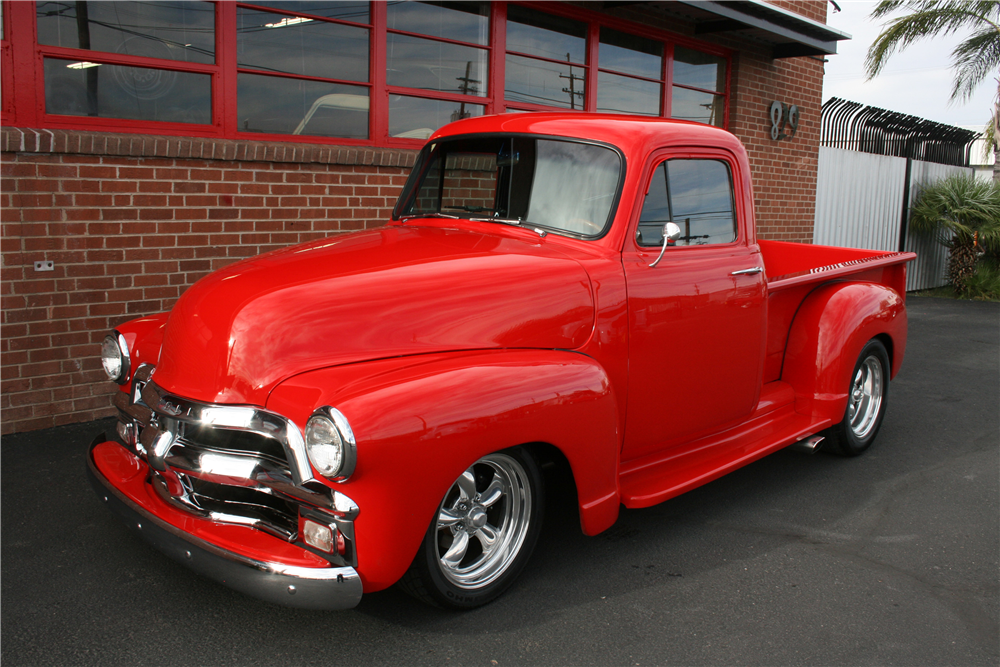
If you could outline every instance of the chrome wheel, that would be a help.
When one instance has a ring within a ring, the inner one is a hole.
[[[446,494],[438,510],[435,531],[438,567],[445,579],[458,588],[469,590],[482,588],[497,580],[511,565],[517,557],[532,526],[532,486],[527,473],[519,461],[507,454],[495,453],[480,459],[459,477]]]
[[[860,440],[865,439],[873,430],[880,414],[883,395],[884,369],[880,360],[876,355],[870,355],[864,359],[857,370],[851,385],[848,407],[846,416],[853,434]]]

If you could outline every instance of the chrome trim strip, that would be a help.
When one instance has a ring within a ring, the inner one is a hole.
[[[145,510],[115,488],[95,466],[92,449],[104,441],[99,437],[92,443],[88,458],[88,477],[96,493],[128,526],[161,552],[197,572],[233,589],[262,600],[296,608],[327,610],[349,609],[357,605],[363,593],[363,587],[357,571],[352,567],[306,568],[256,560],[224,549],[180,530]]]
[[[289,463],[293,483],[299,486],[314,479],[306,450],[302,432],[296,424],[282,416],[254,406],[236,406],[201,403],[168,394],[150,380],[142,390],[142,400],[153,409],[160,423],[143,429],[141,441],[145,448],[150,465],[161,471],[165,469],[164,459],[170,447],[180,434],[178,423],[208,425],[223,429],[241,431],[276,440],[282,445]],[[172,439],[168,441],[162,433],[172,433]]]

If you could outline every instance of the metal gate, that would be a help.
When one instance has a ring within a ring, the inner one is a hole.
[[[976,136],[973,132],[831,97],[823,106],[822,125],[822,145],[819,154],[817,193],[813,243],[853,248],[892,251],[904,250],[918,253],[918,259],[908,265],[906,290],[936,287],[946,283],[947,248],[926,236],[913,233],[908,229],[909,209],[922,187],[955,174],[974,174],[969,166],[969,147]]]

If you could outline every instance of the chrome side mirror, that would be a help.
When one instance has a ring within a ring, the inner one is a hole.
[[[662,258],[667,247],[674,245],[681,235],[681,230],[679,226],[673,222],[669,222],[664,225],[663,232],[663,245],[660,254],[654,262],[648,265],[651,268],[656,266]]]

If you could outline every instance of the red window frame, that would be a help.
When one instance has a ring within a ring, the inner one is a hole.
[[[216,64],[199,64],[37,44],[35,3],[3,0],[5,37],[0,46],[3,93],[2,123],[34,128],[77,129],[164,135],[360,146],[415,148],[425,143],[421,140],[389,137],[388,105],[391,94],[483,105],[487,114],[516,110],[560,110],[564,108],[506,101],[504,97],[507,13],[507,4],[519,4],[538,11],[572,19],[587,24],[586,62],[574,66],[584,68],[586,92],[582,112],[595,112],[597,104],[598,55],[601,26],[661,42],[664,46],[661,117],[670,117],[673,82],[673,50],[675,44],[724,58],[726,63],[725,91],[713,91],[685,86],[681,87],[724,97],[723,127],[729,127],[732,50],[558,2],[490,2],[489,44],[481,45],[387,28],[387,12],[384,2],[370,2],[369,24],[315,16],[323,21],[369,29],[369,82],[344,81],[297,75],[271,75],[368,87],[370,94],[368,140],[296,135],[240,132],[237,116],[237,78],[240,73],[267,74],[237,66],[237,6],[292,16],[299,14],[278,8],[255,5],[251,2],[216,2]],[[207,74],[212,78],[212,123],[201,125],[171,122],[54,115],[45,112],[44,60],[49,57]],[[488,83],[485,97],[386,85],[387,37],[389,32],[482,49],[488,53]]]
[[[2,38],[0,38],[0,97],[3,101],[0,105],[0,124],[10,125],[15,123],[13,92],[13,59],[10,38],[10,3],[5,0],[0,4],[2,12]]]

